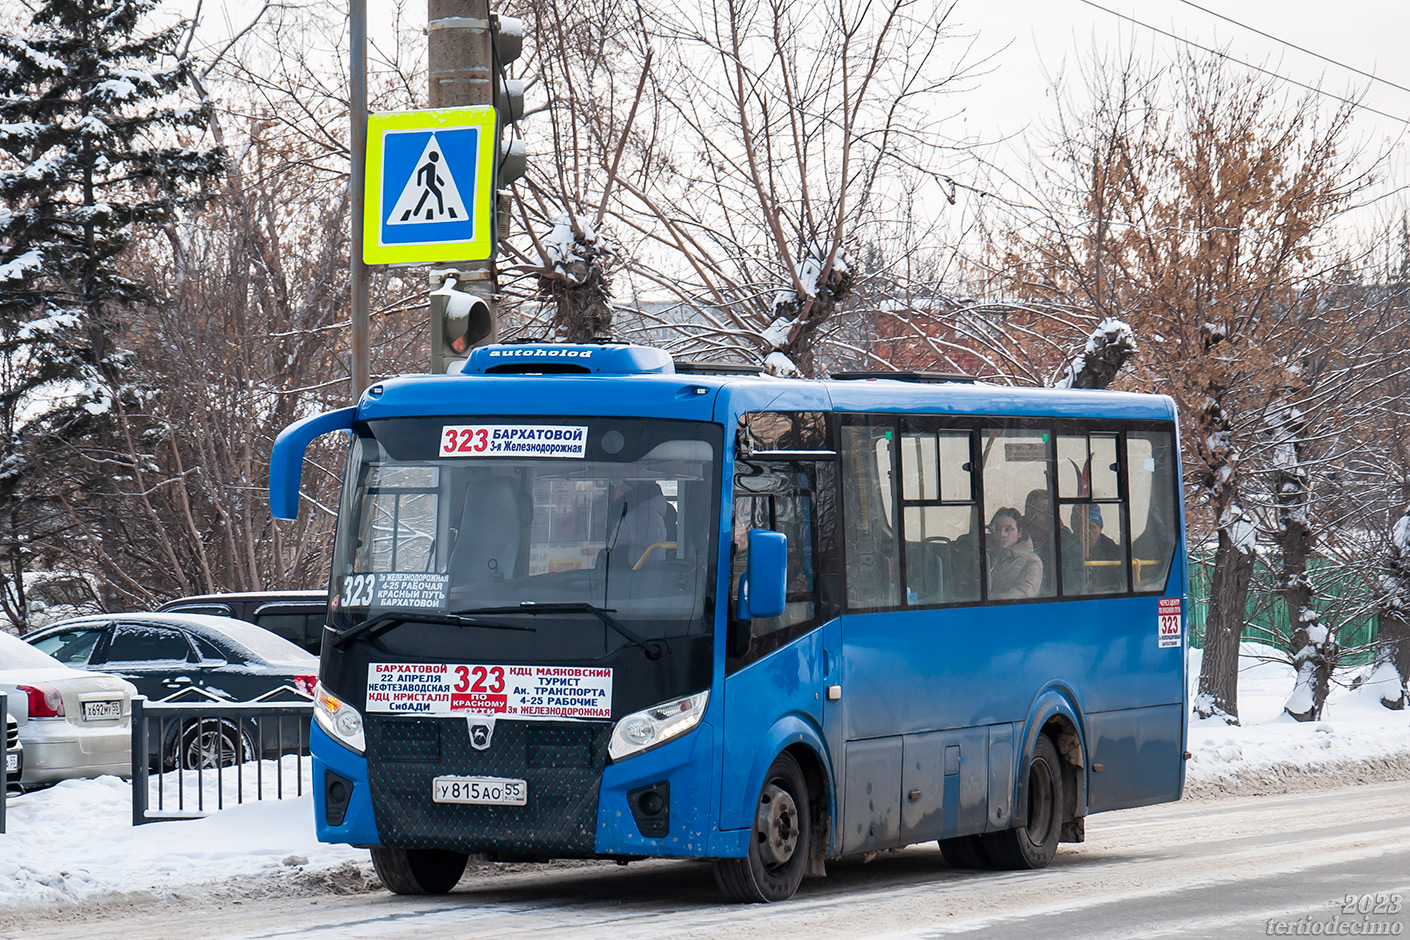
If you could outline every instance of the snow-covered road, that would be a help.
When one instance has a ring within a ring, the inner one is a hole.
[[[1403,935],[1410,916],[1410,782],[1283,796],[1180,803],[1094,817],[1084,845],[1063,846],[1053,867],[1032,873],[961,872],[947,867],[933,844],[885,854],[868,864],[856,860],[830,865],[828,878],[808,880],[793,901],[771,906],[723,904],[705,863],[654,861],[619,867],[609,863],[539,866],[487,866],[471,870],[454,894],[440,898],[399,898],[383,893],[315,897],[201,896],[113,901],[68,921],[32,920],[21,912],[6,935],[99,940],[179,938],[315,938],[490,937],[717,938],[721,937],[920,938],[960,933],[976,937],[1112,938],[1169,936],[1228,937],[1267,936],[1270,923],[1351,920]],[[1385,894],[1384,912],[1359,912],[1356,901]],[[1342,913],[1349,894],[1354,897],[1352,915]],[[1392,895],[1402,898],[1397,911],[1390,913]]]

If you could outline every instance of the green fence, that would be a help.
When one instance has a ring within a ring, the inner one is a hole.
[[[1362,599],[1367,588],[1361,580],[1348,576],[1327,575],[1325,570],[1334,564],[1320,557],[1309,561],[1309,576],[1319,593],[1312,604],[1322,616],[1324,624],[1335,631],[1343,651],[1342,664],[1353,665],[1369,662],[1378,626],[1375,616],[1348,618],[1344,611],[1349,607],[1361,606],[1350,602]],[[1292,631],[1285,602],[1275,590],[1276,572],[1261,558],[1256,561],[1245,614],[1244,641],[1264,643],[1290,652]],[[1188,624],[1191,646],[1202,647],[1207,615],[1213,566],[1212,556],[1202,557],[1191,555]]]

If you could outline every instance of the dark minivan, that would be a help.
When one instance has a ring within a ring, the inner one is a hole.
[[[158,612],[225,616],[253,623],[288,640],[317,656],[320,652],[321,637],[327,614],[327,592],[318,590],[246,592],[203,595],[178,598],[159,607]]]

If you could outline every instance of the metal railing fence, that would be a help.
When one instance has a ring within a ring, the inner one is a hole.
[[[152,703],[140,696],[132,700],[132,810],[134,826],[157,821],[198,818],[239,803],[301,796],[305,789],[305,770],[309,765],[309,725],[312,715],[312,702],[220,704],[214,703]]]

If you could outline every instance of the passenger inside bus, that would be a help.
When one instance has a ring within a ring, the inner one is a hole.
[[[1082,544],[1086,560],[1086,592],[1096,594],[1117,592],[1126,589],[1122,550],[1113,539],[1103,534],[1104,521],[1100,506],[1094,504],[1074,505],[1072,513],[1073,528]]]
[[[659,484],[653,481],[637,481],[609,506],[609,535],[607,544],[611,551],[611,563],[615,566],[622,565],[633,567],[648,561],[654,556],[658,561],[668,557],[665,553],[674,548],[675,512],[665,499]]]
[[[990,599],[1028,598],[1038,596],[1043,576],[1044,563],[1034,551],[1032,542],[1021,530],[1022,517],[1016,509],[1005,507],[996,511],[991,520],[990,528],[993,538],[990,544],[989,575]]]
[[[1065,595],[1083,594],[1085,587],[1085,574],[1080,544],[1067,526],[1058,521],[1056,540],[1054,536],[1054,518],[1049,491],[1039,488],[1031,491],[1026,498],[1023,520],[1023,533],[1031,542],[1033,550],[1041,560],[1043,568],[1042,582],[1037,596],[1051,597],[1056,595],[1056,558],[1054,545],[1059,539],[1063,560],[1063,590]]]

